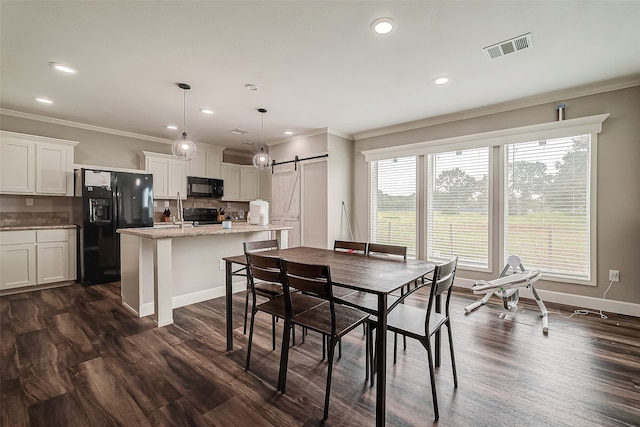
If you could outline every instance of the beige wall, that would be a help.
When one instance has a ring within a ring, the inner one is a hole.
[[[461,120],[380,136],[357,140],[355,145],[354,174],[354,195],[355,217],[360,235],[368,236],[368,168],[361,151],[371,149],[440,139],[554,121],[556,117],[555,106],[561,102],[566,103],[566,119],[609,113],[610,117],[603,123],[603,130],[598,137],[597,166],[597,287],[542,281],[537,288],[569,294],[600,298],[608,285],[608,269],[620,269],[620,282],[614,285],[607,294],[607,299],[640,304],[640,288],[637,267],[640,261],[640,86],[629,88],[554,102]],[[473,279],[493,279],[499,269],[500,260],[494,255],[493,274],[489,274],[460,270],[457,277]],[[498,228],[494,224],[495,242]]]

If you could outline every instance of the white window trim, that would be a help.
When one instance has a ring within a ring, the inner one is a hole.
[[[371,189],[371,161],[401,157],[418,156],[418,167],[424,167],[423,156],[438,152],[481,147],[500,147],[499,162],[504,163],[503,145],[535,140],[559,138],[576,135],[591,134],[591,168],[590,191],[590,252],[589,256],[590,280],[583,280],[545,275],[545,280],[586,285],[596,286],[597,270],[597,223],[596,219],[597,203],[597,136],[602,130],[602,124],[611,114],[607,113],[597,115],[499,130],[448,138],[361,151],[368,165],[368,184]],[[504,260],[504,211],[493,212],[494,193],[492,194],[493,185],[490,184],[490,216],[498,215],[500,223],[498,241],[498,258]],[[426,222],[420,219],[424,216],[425,200],[417,201],[417,236],[421,236],[425,231]],[[421,259],[426,253],[426,242],[424,238],[418,237],[416,244],[417,257]],[[417,175],[417,194],[424,193],[427,184],[425,177]],[[493,252],[493,239],[489,239],[489,271],[491,271]],[[504,181],[503,172],[498,173],[500,192],[504,194]],[[370,228],[371,195],[368,210],[369,221],[368,226]],[[490,168],[496,168],[491,155]],[[492,228],[493,220],[489,226]]]
[[[550,139],[582,134],[593,134],[602,132],[602,123],[609,117],[609,113],[605,114],[545,123],[487,132],[429,141],[394,146],[362,151],[366,162],[400,157],[419,156],[444,151],[492,146],[497,146],[531,140]]]

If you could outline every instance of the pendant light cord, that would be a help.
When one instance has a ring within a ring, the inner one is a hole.
[[[262,127],[261,134],[262,132],[261,141],[261,151],[264,151],[264,113],[262,113]]]
[[[186,133],[186,91],[187,90],[183,89],[183,133]]]

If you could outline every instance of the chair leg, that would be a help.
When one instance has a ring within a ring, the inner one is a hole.
[[[369,338],[369,334],[367,324],[363,322],[363,326],[365,330],[365,366],[366,364],[365,371],[365,381],[369,381],[370,360],[369,361],[370,355],[369,351],[370,349]]]
[[[286,381],[288,365],[289,345],[289,337],[291,333],[290,330],[294,327],[289,319],[285,319],[284,323],[282,343],[280,362],[277,391],[278,390],[284,395],[286,388]]]
[[[394,348],[393,363],[396,364],[397,360],[397,333],[394,333]]]
[[[440,329],[435,332],[435,341],[434,345],[435,349],[435,366],[438,367],[440,366],[441,358],[441,329]]]
[[[275,350],[276,348],[276,317],[274,316],[272,316],[272,350],[276,351]]]
[[[439,415],[437,399],[436,386],[434,374],[434,368],[432,350],[429,337],[427,337],[421,341],[423,345],[427,350],[429,369],[433,403],[435,420],[437,421],[439,419]]]
[[[323,419],[326,420],[328,419],[329,404],[331,385],[332,374],[333,362],[334,350],[337,340],[332,337],[330,339],[329,337],[328,362],[327,379],[325,397],[324,412]]]
[[[374,385],[374,381],[376,372],[377,360],[377,356],[375,346],[374,344],[375,342],[373,334],[375,328],[372,328],[370,324],[368,328],[369,332],[369,339],[368,337],[369,345],[369,354],[371,358],[370,367],[370,386],[373,387]]]
[[[338,358],[341,358],[342,356],[342,344],[341,339],[338,339]]]
[[[252,341],[254,329],[255,317],[256,312],[252,309],[251,319],[250,323],[250,327],[249,338],[247,348],[247,355],[245,367],[245,370],[248,371],[250,366],[250,360],[252,344]]]
[[[249,295],[250,291],[248,289],[246,292],[245,305],[244,316],[244,320],[243,335],[246,335],[247,329],[248,306],[249,300]]]
[[[450,353],[451,357],[453,375],[454,379],[454,388],[457,388],[458,384],[457,379],[457,375],[454,351],[452,333],[450,322],[451,321],[447,321],[446,324],[448,332],[449,340]]]
[[[320,360],[324,360],[326,356],[326,335],[322,334],[322,359]]]

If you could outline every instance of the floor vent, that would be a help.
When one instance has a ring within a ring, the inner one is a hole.
[[[524,50],[533,46],[531,32],[502,42],[500,42],[483,48],[485,55],[488,59],[493,59]]]

